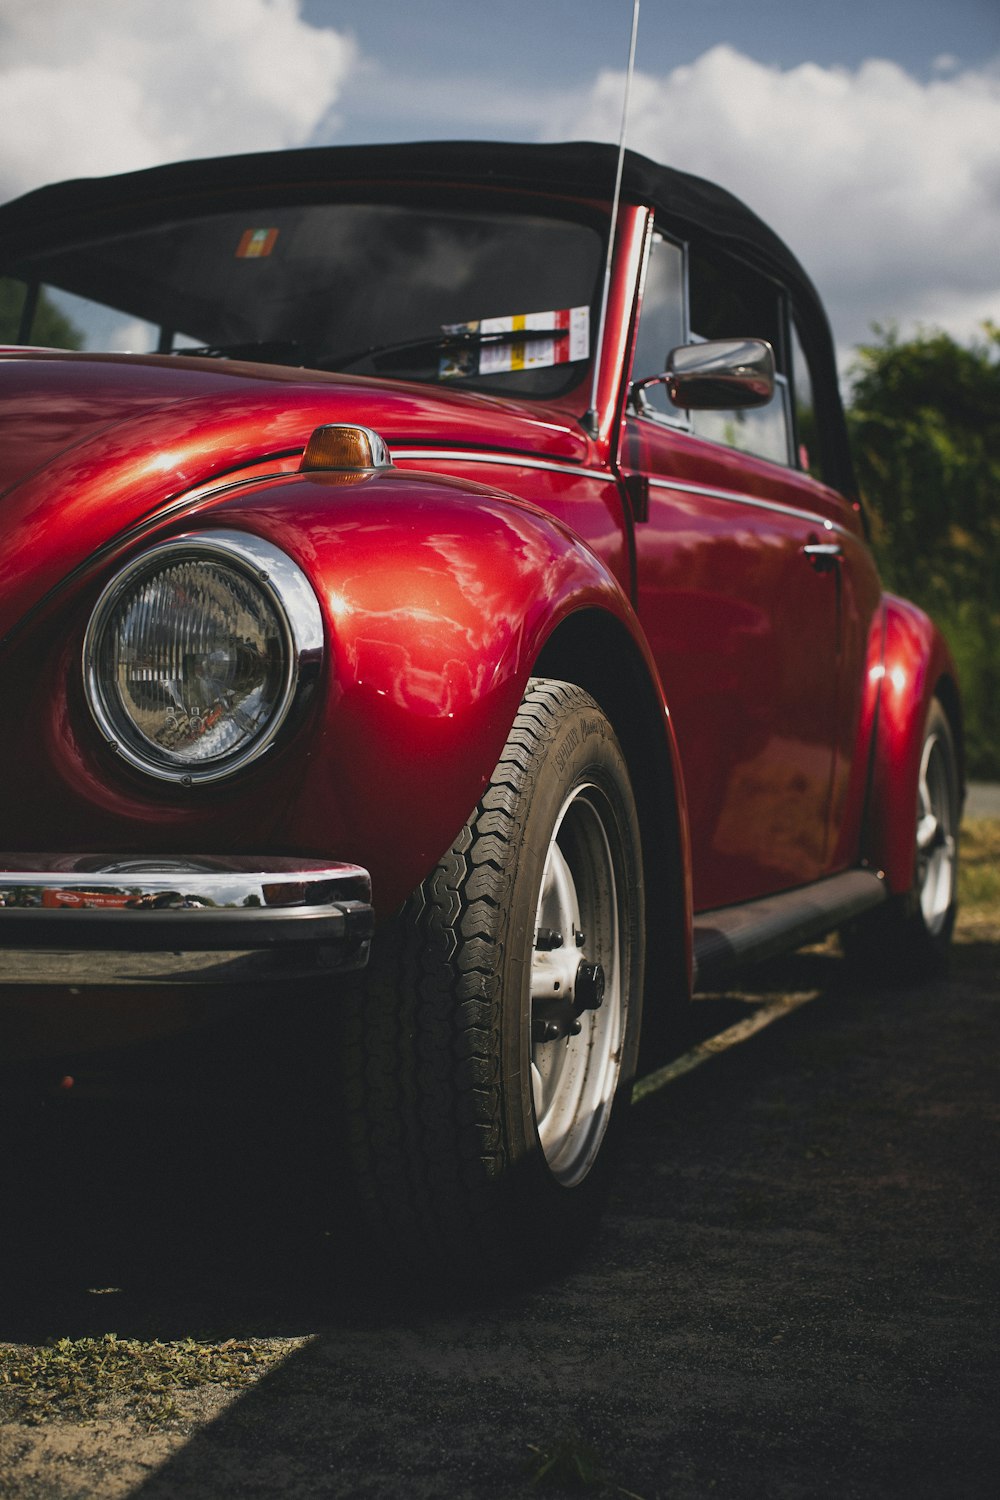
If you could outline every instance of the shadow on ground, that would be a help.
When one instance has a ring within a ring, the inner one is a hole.
[[[993,1496],[1000,1458],[994,1406],[997,1369],[995,1242],[998,1203],[996,1061],[1000,1053],[999,948],[988,942],[960,945],[952,979],[917,990],[876,990],[854,979],[830,952],[803,954],[757,972],[752,992],[699,1000],[697,1028],[706,1036],[776,995],[816,990],[817,999],[748,1043],[671,1085],[635,1109],[619,1190],[598,1239],[563,1279],[507,1300],[427,1299],[400,1277],[367,1274],[337,1237],[284,1229],[296,1200],[295,1172],[254,1171],[259,1120],[241,1160],[256,1192],[234,1191],[232,1153],[214,1153],[195,1113],[165,1121],[140,1105],[95,1108],[86,1121],[53,1107],[11,1122],[4,1174],[9,1262],[0,1340],[27,1342],[110,1331],[149,1339],[308,1337],[280,1366],[177,1447],[132,1493],[143,1500],[220,1495],[505,1497],[534,1494],[525,1469],[541,1451],[587,1449],[607,1480],[602,1492],[654,1497]],[[20,1495],[83,1493],[66,1488],[15,1491]]]

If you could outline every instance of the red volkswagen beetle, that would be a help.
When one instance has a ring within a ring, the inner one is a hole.
[[[336,1035],[308,1146],[321,1142],[326,1112],[346,1112],[344,1147],[382,1233],[412,1257],[436,1255],[486,1274],[558,1263],[599,1212],[642,1038],[657,1039],[675,1005],[738,965],[842,928],[850,948],[892,964],[941,962],[952,928],[963,758],[958,690],[948,649],[924,614],[880,588],[852,478],[829,331],[812,284],[782,242],[738,200],[710,184],[627,154],[617,215],[611,209],[618,154],[610,147],[437,143],[240,156],[48,187],[0,209],[3,541],[0,918],[0,1022],[7,1056],[85,1060],[113,1040],[136,1039],[161,1011],[197,1022],[203,995],[273,1005],[306,994]]]

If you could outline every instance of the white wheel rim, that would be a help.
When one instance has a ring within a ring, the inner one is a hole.
[[[532,1015],[537,1018],[547,1003],[575,1000],[580,962],[602,966],[605,996],[599,1007],[578,1014],[580,1033],[545,1042],[530,1038],[532,1094],[538,1138],[549,1169],[561,1184],[572,1187],[590,1171],[607,1127],[619,1077],[627,1007],[619,877],[608,834],[605,798],[595,786],[576,787],[561,808],[546,856],[536,915],[535,947],[531,969]],[[539,933],[559,935],[559,946],[539,947]]]
[[[948,747],[938,734],[930,734],[924,746],[919,773],[917,815],[916,885],[921,909],[928,930],[934,935],[942,929],[953,901],[956,859],[955,814]]]

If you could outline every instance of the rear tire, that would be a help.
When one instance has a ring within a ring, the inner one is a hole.
[[[841,939],[846,955],[860,966],[896,982],[907,982],[924,975],[937,975],[946,970],[957,911],[957,870],[961,802],[958,762],[950,723],[939,699],[931,702],[922,745],[917,794],[914,883],[909,893],[895,897],[842,932]]]
[[[343,1053],[351,1156],[368,1214],[380,1242],[427,1269],[489,1284],[518,1282],[564,1264],[593,1230],[610,1184],[612,1155],[634,1074],[640,1027],[644,933],[642,869],[637,815],[624,759],[609,721],[588,694],[566,683],[534,678],[529,684],[503,753],[477,808],[445,856],[400,911],[377,935],[369,968],[350,999]]]

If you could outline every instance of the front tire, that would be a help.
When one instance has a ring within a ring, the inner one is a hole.
[[[612,1155],[635,1069],[640,1025],[644,936],[643,884],[638,819],[624,759],[609,721],[589,695],[567,683],[536,678],[530,682],[501,758],[478,805],[454,844],[394,919],[378,932],[369,969],[352,997],[344,1051],[351,1149],[356,1176],[381,1242],[439,1272],[446,1268],[472,1282],[511,1283],[566,1263],[594,1227],[610,1183]]]

